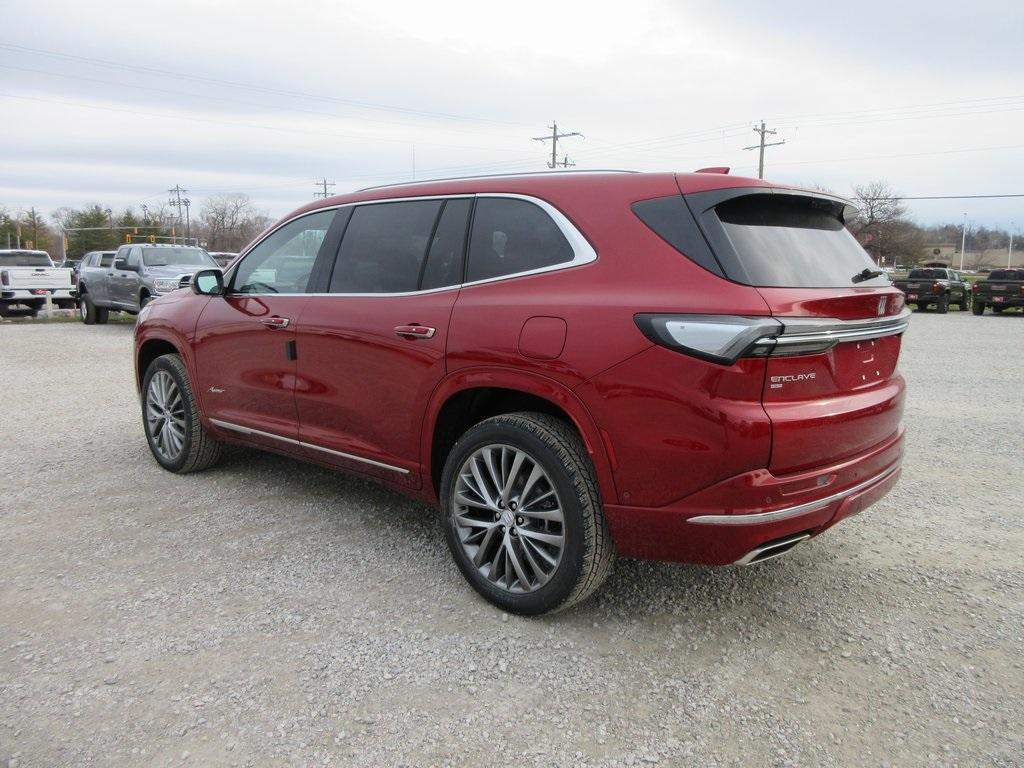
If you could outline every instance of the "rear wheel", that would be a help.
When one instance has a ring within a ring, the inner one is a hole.
[[[985,308],[984,302],[980,301],[974,301],[973,303],[972,310],[973,314],[977,316],[983,315]]]
[[[153,456],[161,466],[170,471],[183,474],[207,469],[218,462],[222,453],[222,444],[210,437],[201,424],[197,405],[184,363],[177,354],[168,354],[157,358],[148,368],[144,377],[142,410],[145,434]]]
[[[970,309],[971,303],[971,299],[970,294],[964,293],[961,297],[958,307],[959,311],[966,311]]]
[[[936,311],[940,314],[944,314],[948,312],[949,300],[948,294],[940,296],[936,305]]]
[[[613,566],[614,554],[591,462],[577,433],[568,423],[547,414],[516,413],[494,417],[472,427],[456,443],[446,461],[440,490],[445,533],[453,558],[466,579],[486,599],[502,609],[518,614],[533,615],[564,609],[586,598],[601,585]]]

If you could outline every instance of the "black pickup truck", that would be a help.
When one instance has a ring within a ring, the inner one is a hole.
[[[971,291],[968,285],[958,273],[949,268],[919,268],[911,271],[906,279],[893,281],[894,286],[905,294],[907,304],[915,304],[918,310],[923,310],[929,305],[934,304],[938,313],[946,313],[950,304],[956,304],[959,310],[966,310],[970,307]]]
[[[973,314],[982,315],[988,306],[997,314],[1010,307],[1024,307],[1024,269],[997,269],[988,274],[985,280],[976,282],[973,287]]]

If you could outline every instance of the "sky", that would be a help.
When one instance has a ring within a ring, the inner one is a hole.
[[[230,0],[55,2],[48,0],[0,0],[0,206],[13,210],[99,203],[115,208],[166,205],[168,189],[179,183],[196,207],[209,195],[243,192],[275,219],[313,198],[314,179],[327,177],[335,194],[387,182],[488,173],[543,171],[551,143],[535,141],[556,120],[560,130],[584,134],[559,141],[559,152],[581,169],[687,170],[729,165],[734,175],[757,176],[756,125],[762,118],[784,144],[767,148],[765,176],[777,182],[822,187],[847,196],[855,185],[885,179],[899,194],[913,196],[1024,194],[1024,2],[924,3],[699,2],[636,0],[630,3],[517,0],[513,2],[414,2],[311,0],[291,4]],[[923,225],[967,218],[976,225],[1024,228],[1023,197],[1014,199],[907,201],[911,216]]]

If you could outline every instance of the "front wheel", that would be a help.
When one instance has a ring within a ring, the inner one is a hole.
[[[149,367],[144,376],[142,405],[144,429],[151,452],[159,464],[167,470],[181,474],[204,470],[218,463],[222,453],[222,444],[210,437],[201,424],[197,405],[184,363],[177,354],[168,354],[157,358]]]
[[[472,427],[457,441],[446,461],[441,484],[441,504],[447,543],[462,574],[483,597],[503,610],[524,615],[537,615],[566,608],[588,597],[605,580],[614,562],[614,549],[605,519],[592,464],[579,437],[571,425],[553,416],[537,413],[516,413],[490,418]]]

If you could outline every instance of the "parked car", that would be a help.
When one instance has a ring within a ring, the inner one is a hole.
[[[0,316],[6,317],[13,306],[22,305],[34,316],[44,306],[48,295],[54,305],[60,308],[72,308],[76,304],[72,292],[72,270],[56,267],[46,251],[20,249],[0,249]]]
[[[84,259],[80,271],[78,289],[80,318],[86,324],[107,323],[109,310],[124,311],[135,314],[151,300],[188,284],[194,272],[218,266],[205,250],[193,247],[157,244],[131,244],[121,246],[111,258],[108,252],[94,252]]]
[[[973,287],[973,314],[982,315],[987,307],[991,308],[994,313],[999,314],[1005,309],[1013,307],[1024,307],[1024,269],[995,269],[990,272],[984,280],[977,281]]]
[[[566,173],[442,181],[372,189],[307,205],[276,224],[226,271],[197,271],[191,285],[145,306],[135,330],[135,363],[146,439],[157,463],[175,473],[198,471],[217,463],[224,441],[247,444],[372,477],[408,495],[440,506],[447,543],[462,574],[480,594],[505,610],[532,615],[573,605],[600,586],[617,555],[708,564],[751,564],[779,556],[886,495],[899,478],[903,448],[904,381],[895,367],[910,313],[902,299],[843,225],[854,209],[832,195],[715,174]]]
[[[210,256],[214,258],[215,260],[222,268],[228,266],[238,255],[238,253],[228,252],[210,252]]]
[[[916,305],[919,311],[923,311],[930,305],[934,305],[938,313],[947,313],[950,304],[956,304],[960,311],[970,309],[971,293],[970,287],[960,274],[951,269],[942,267],[912,269],[907,278],[894,281],[894,286],[905,294],[907,303]]]

